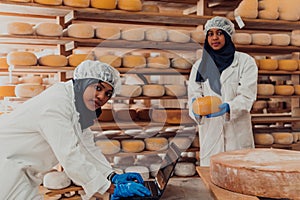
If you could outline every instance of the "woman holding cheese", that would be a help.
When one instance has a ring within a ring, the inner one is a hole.
[[[210,162],[210,157],[215,154],[226,151],[236,150],[246,148],[254,148],[254,142],[252,128],[250,111],[253,104],[256,99],[257,87],[257,67],[254,59],[247,54],[235,50],[235,47],[231,39],[232,34],[235,32],[234,25],[231,21],[223,17],[217,16],[207,21],[205,25],[205,30],[206,37],[202,57],[193,65],[189,79],[188,92],[189,104],[190,110],[189,114],[195,121],[200,122],[199,129],[200,147],[201,145],[200,158],[200,166],[209,166]],[[219,111],[208,115],[204,117],[200,116],[193,112],[192,106],[194,99],[205,96],[216,96],[220,98],[222,103],[219,107]]]
[[[106,64],[98,61],[92,61],[88,60],[81,63],[75,70],[73,79],[63,83],[58,83],[52,86],[39,95],[25,102],[12,112],[6,115],[0,116],[0,149],[1,153],[0,158],[0,199],[18,200],[31,199],[42,199],[39,193],[38,188],[42,181],[42,174],[48,171],[59,163],[63,168],[67,175],[75,182],[83,187],[85,194],[82,198],[89,199],[95,195],[107,192],[112,193],[112,199],[136,195],[145,196],[151,193],[141,184],[143,180],[139,173],[126,173],[121,175],[113,173],[112,167],[101,152],[99,148],[95,146],[92,133],[88,127],[91,126],[101,113],[101,108],[112,96],[118,88],[120,79],[118,71]]]

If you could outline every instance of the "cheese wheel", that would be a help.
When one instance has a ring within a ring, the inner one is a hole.
[[[32,2],[32,0],[8,0],[14,2],[18,2],[27,3]]]
[[[142,9],[142,4],[141,0],[118,0],[118,8],[122,10],[131,11],[141,11]]]
[[[79,64],[85,60],[94,60],[94,58],[93,54],[73,54],[68,57],[68,61],[69,65],[73,67],[77,67]]]
[[[300,35],[291,35],[291,43],[290,41],[291,45],[297,46],[300,46]]]
[[[187,94],[187,89],[185,85],[165,85],[165,94],[169,96],[173,96],[178,97],[183,96]]]
[[[122,39],[130,41],[140,41],[144,40],[145,36],[145,30],[142,28],[123,28],[121,32],[121,35]]]
[[[0,97],[13,97],[17,96],[15,94],[15,85],[0,85]]]
[[[27,83],[22,83],[24,84],[20,84],[16,85],[15,89],[15,93],[17,97],[28,98],[34,97],[35,96],[41,93],[41,92],[45,90],[45,86],[39,84]]]
[[[279,18],[279,14],[281,14],[276,10],[260,10],[258,13],[258,18],[263,19],[275,20]]]
[[[288,144],[292,144],[293,142],[293,135],[291,133],[283,132],[275,132],[273,133],[272,134],[273,138],[274,136],[274,143],[277,144],[283,144],[287,145]]]
[[[115,9],[117,4],[117,0],[91,0],[91,7],[102,9],[105,9],[110,10]]]
[[[206,97],[201,97],[197,98],[193,101],[192,106],[193,112],[199,115],[204,116],[209,114],[214,113],[219,111],[219,106],[222,102],[220,98],[216,96],[204,96]]]
[[[17,35],[32,35],[34,31],[34,30],[31,24],[24,22],[10,22],[12,23],[8,23],[7,28],[7,30],[8,34]]]
[[[101,150],[103,154],[107,155],[114,154],[119,152],[121,148],[121,145],[119,141],[117,140],[112,140],[104,139],[100,139],[102,140],[98,140],[94,143],[96,143],[96,147],[97,145]]]
[[[135,161],[135,157],[133,156],[114,156],[113,161],[115,166],[131,166]]]
[[[262,59],[260,60],[259,61],[259,69],[262,70],[266,70],[273,71],[278,69],[278,61],[274,59]]]
[[[46,5],[52,5],[53,6],[62,5],[62,2],[64,1],[60,0],[32,0],[36,3]]]
[[[142,68],[146,67],[146,58],[144,56],[140,55],[125,55],[124,57],[123,55],[122,64],[123,62],[123,67],[133,68],[137,67],[138,68]]]
[[[111,66],[116,68],[121,67],[122,63],[122,61],[121,57],[115,55],[111,55],[109,54],[107,55],[103,55],[98,57],[99,62],[100,61],[108,64],[111,65]]]
[[[7,58],[5,57],[0,57],[0,69],[8,69],[9,67],[8,63],[7,62]]]
[[[257,95],[273,95],[275,91],[275,89],[274,85],[270,84],[257,84]]]
[[[298,11],[293,11],[290,9],[286,11],[281,10],[279,14],[279,19],[282,20],[294,21],[298,21],[300,18],[299,11],[297,10]]]
[[[211,157],[210,172],[211,182],[222,188],[238,193],[268,198],[274,198],[279,199],[283,198],[292,199],[299,199],[299,191],[295,187],[295,183],[298,183],[300,179],[300,172],[299,167],[300,153],[297,151],[284,150],[280,149],[258,148],[254,149],[248,149],[226,152],[215,155]]]
[[[170,61],[168,57],[161,56],[158,56],[154,57],[148,57],[147,60],[147,66],[150,68],[165,69],[170,67]]]
[[[254,102],[252,107],[252,111],[257,112],[262,112],[263,110],[263,109],[267,108],[267,101],[263,100],[258,100]]]
[[[142,93],[142,87],[139,85],[122,85],[119,93],[118,94],[118,95],[126,97],[137,97],[141,95]]]
[[[70,24],[67,29],[67,33],[68,37],[81,38],[93,38],[94,36],[94,29],[92,25],[88,24]]]
[[[170,137],[169,139],[168,137],[169,144],[173,143],[177,145],[179,149],[185,150],[189,148],[191,146],[192,142],[192,140],[188,137]]]
[[[121,29],[119,27],[111,26],[100,26],[102,27],[97,27],[95,30],[95,34],[97,38],[112,40],[115,40],[120,39],[121,35]]]
[[[168,140],[166,138],[162,137],[148,137],[150,138],[146,138],[144,139],[145,145],[145,149],[151,151],[160,151],[167,150],[168,146]]]
[[[300,85],[294,85],[294,92],[296,95],[300,95]]]
[[[186,43],[190,42],[190,32],[185,30],[168,30],[168,40],[172,42],[181,43]]]
[[[198,43],[199,43],[203,44],[205,40],[205,35],[204,31],[199,31],[195,30],[197,31],[193,31],[190,33],[191,37],[191,41]]]
[[[274,139],[272,135],[273,134],[267,133],[256,133],[255,135],[254,133],[254,138],[255,144],[260,145],[272,145],[274,143]]]
[[[151,113],[151,117],[154,122],[164,123],[173,124],[185,124],[194,123],[193,119],[190,118],[188,113],[190,112],[186,109],[177,109],[171,108],[173,109],[153,109]]]
[[[29,83],[42,84],[43,82],[43,78],[39,76],[24,76],[20,78],[19,81],[21,83]]]
[[[187,177],[194,176],[196,172],[196,167],[194,163],[188,162],[179,162],[181,163],[177,163],[175,167],[174,174],[177,176],[183,177]]]
[[[135,165],[138,165],[150,167],[151,164],[160,164],[162,162],[162,158],[157,154],[147,154],[145,155],[137,155],[136,158],[137,156],[136,160]]]
[[[160,11],[159,7],[156,5],[143,5],[142,7],[142,11],[145,12],[150,12],[159,13]]]
[[[122,140],[121,143],[122,149],[124,152],[131,153],[135,153],[143,151],[145,147],[145,145],[144,141],[135,139],[133,140],[127,139],[129,140]]]
[[[4,85],[17,84],[19,83],[19,80],[17,76],[0,76],[0,85]]]
[[[283,46],[288,46],[290,44],[290,40],[291,40],[289,35],[287,34],[271,34],[272,43],[270,44],[274,45]]]
[[[74,7],[85,8],[89,7],[90,3],[90,0],[63,0],[64,5]]]
[[[239,16],[243,18],[248,18],[253,19],[257,18],[258,14],[258,1],[256,0],[244,0],[240,2],[238,6],[234,11],[234,16]]]
[[[296,71],[298,68],[298,62],[297,60],[293,60],[289,59],[291,60],[278,60],[278,68],[279,70],[292,71]]]
[[[68,65],[68,60],[66,56],[62,55],[47,55],[40,57],[38,60],[39,65],[45,66],[58,67],[63,67]]]
[[[52,171],[47,173],[46,173],[43,178],[43,185],[45,188],[52,189],[62,189],[67,187],[71,185],[71,179],[67,176],[65,172],[61,171]]]
[[[129,167],[128,167],[125,169],[125,173],[134,172],[139,173],[142,177],[145,180],[149,179],[150,174],[149,173],[149,169],[147,167],[143,166],[131,166]]]
[[[271,35],[267,33],[253,33],[251,34],[252,38],[252,44],[257,45],[264,45],[262,46],[270,45],[272,41]]]
[[[46,36],[50,36],[57,37],[62,36],[63,32],[63,29],[61,25],[55,23],[43,22],[45,23],[40,23],[35,26],[35,32],[37,35]]]
[[[162,42],[167,41],[168,37],[168,34],[166,29],[156,28],[150,28],[145,31],[145,39],[151,41]]]
[[[275,94],[280,95],[290,96],[290,95],[294,94],[294,86],[290,85],[275,85]]]
[[[235,44],[247,45],[251,44],[252,40],[251,34],[247,33],[235,33],[234,35],[233,33],[232,39]]]
[[[165,93],[165,87],[161,85],[155,84],[152,84],[148,85],[143,85],[142,88],[143,94],[144,96],[153,97],[160,97],[164,95]]]
[[[19,51],[21,52],[10,52],[7,56],[7,63],[10,65],[30,66],[38,64],[37,63],[37,58],[34,53],[28,52],[23,52]]]
[[[180,57],[176,58],[173,58],[171,61],[171,67],[179,69],[191,69],[192,65],[192,62],[190,60]]]

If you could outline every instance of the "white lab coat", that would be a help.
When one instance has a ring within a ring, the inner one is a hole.
[[[91,131],[87,128],[82,132],[79,122],[79,113],[75,110],[73,84],[71,80],[65,83],[58,83],[52,86],[39,95],[27,101],[10,114],[0,116],[0,195],[0,199],[7,200],[22,200],[43,199],[38,193],[38,187],[42,181],[42,175],[59,163],[60,163],[69,177],[84,188],[86,194],[83,199],[89,199],[96,192],[103,194],[109,187],[111,183],[107,180],[107,176],[112,172],[111,166],[99,149],[95,145]]]
[[[220,97],[223,103],[225,102],[229,104],[230,108],[230,114],[226,114],[222,116],[211,118],[203,118],[200,126],[199,124],[200,154],[200,166],[210,166],[210,157],[215,154],[222,152],[247,148],[254,148],[254,141],[253,136],[250,111],[255,100],[256,100],[257,88],[257,82],[258,70],[254,58],[244,53],[236,51],[232,64],[222,72],[220,79],[221,85],[221,97],[213,91],[211,89],[208,80],[202,83],[196,82],[196,75],[201,59],[194,64],[189,78],[188,92],[189,106],[189,114],[196,122],[196,120],[192,112],[192,99],[203,96],[210,96],[215,95]]]

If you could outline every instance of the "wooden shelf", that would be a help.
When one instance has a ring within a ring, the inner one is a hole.
[[[186,96],[168,96],[152,97],[145,96],[131,97],[127,97],[118,96],[111,98],[114,100],[126,100],[131,99],[140,100],[155,99],[167,100],[170,99],[188,99],[188,97]]]
[[[262,99],[275,98],[300,98],[300,95],[261,95],[257,96],[258,99]]]
[[[259,70],[258,73],[260,75],[300,75],[300,71],[285,71],[279,70],[273,71],[263,70]]]
[[[296,142],[298,143],[288,144],[280,144],[264,145],[257,145],[256,143],[255,148],[275,148],[280,149],[295,150],[300,151],[300,142]]]
[[[300,121],[300,117],[294,117],[280,116],[276,116],[268,115],[266,116],[252,116],[252,124],[265,124],[281,122],[298,122]]]

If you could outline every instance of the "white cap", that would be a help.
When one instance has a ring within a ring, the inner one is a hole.
[[[114,93],[118,91],[119,91],[121,84],[120,77],[120,73],[114,68],[108,64],[98,61],[86,60],[82,62],[75,68],[73,76],[74,79],[83,79],[90,78],[97,79],[101,81],[105,82],[112,86],[114,89]]]
[[[207,21],[205,25],[205,33],[206,35],[208,31],[213,28],[220,29],[228,33],[230,37],[235,31],[234,24],[228,19],[224,17],[217,16]]]

